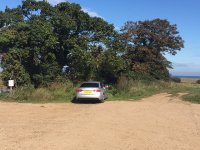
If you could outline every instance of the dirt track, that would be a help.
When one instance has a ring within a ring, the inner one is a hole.
[[[120,102],[106,102],[103,104],[28,104],[6,103],[0,103],[0,149],[3,150],[200,150],[200,105],[192,104],[181,101],[177,98],[172,98],[167,94],[159,94],[141,101],[133,102],[122,101]]]

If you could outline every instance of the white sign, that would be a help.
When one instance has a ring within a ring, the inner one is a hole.
[[[8,83],[9,88],[10,87],[14,87],[14,80],[9,80]]]

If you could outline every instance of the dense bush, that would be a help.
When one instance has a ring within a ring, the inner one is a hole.
[[[45,87],[39,88],[34,88],[34,86],[32,85],[27,86],[19,87],[15,89],[11,92],[10,93],[6,93],[0,94],[0,99],[5,100],[23,102],[64,102],[72,100],[74,96],[75,92],[75,86],[70,81],[67,81],[63,82],[55,82],[50,85],[50,86],[43,88]]]
[[[14,89],[12,92],[8,93],[2,93],[0,96],[1,99],[11,100],[18,101],[26,101],[30,99],[31,95],[35,90],[34,86],[33,85],[29,85],[27,86],[19,87]]]
[[[199,84],[200,84],[200,80],[197,80],[196,83]]]
[[[181,83],[181,79],[177,77],[172,77],[171,79],[172,81],[177,83]]]

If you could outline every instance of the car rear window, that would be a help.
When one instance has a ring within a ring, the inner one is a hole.
[[[84,83],[79,87],[95,87],[96,88],[97,87],[98,89],[99,85],[98,83]]]

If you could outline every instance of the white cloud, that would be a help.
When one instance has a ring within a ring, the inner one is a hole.
[[[62,2],[66,2],[66,0],[48,0],[49,3],[53,5],[55,5]]]
[[[118,26],[114,26],[115,28],[115,30],[120,31],[121,28]]]
[[[200,64],[194,63],[178,63],[174,62],[173,64],[173,68],[175,69],[170,69],[170,73],[173,75],[182,76],[200,76]]]
[[[104,17],[102,17],[102,16],[95,12],[90,10],[91,9],[86,8],[82,8],[82,12],[83,10],[86,14],[87,13],[92,17],[98,17],[104,19]],[[50,4],[55,5],[62,2],[66,2],[68,0],[47,0]],[[35,0],[38,1],[43,1],[41,0]]]
[[[174,62],[173,65],[174,67],[179,68],[184,68],[190,66],[188,64],[184,63],[178,63]]]
[[[104,19],[104,18],[97,13],[93,11],[91,11],[91,10],[86,8],[82,8],[82,12],[83,10],[86,14],[87,13],[92,17],[98,17]]]
[[[66,2],[66,0],[47,0],[50,4],[55,5],[62,2]],[[39,1],[43,1],[41,0],[36,0]]]

